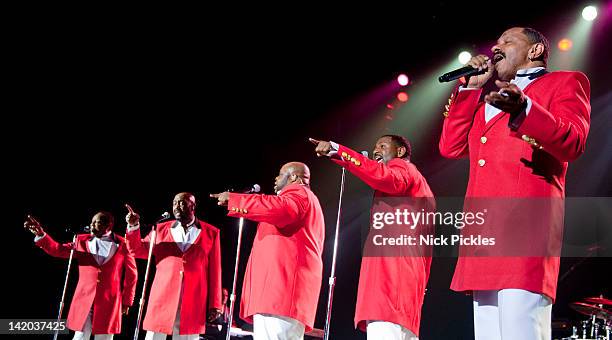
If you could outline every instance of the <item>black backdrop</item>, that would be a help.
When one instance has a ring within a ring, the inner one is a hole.
[[[32,236],[21,228],[25,214],[34,214],[58,240],[70,240],[63,228],[85,226],[97,210],[110,210],[120,222],[125,214],[122,204],[129,202],[150,222],[169,209],[173,194],[180,191],[193,191],[199,200],[198,216],[222,229],[223,285],[231,287],[237,223],[206,197],[210,193],[259,182],[264,192],[271,193],[277,169],[286,161],[301,160],[311,165],[314,189],[325,210],[327,233],[324,274],[316,326],[323,329],[340,170],[329,162],[315,158],[307,137],[347,141],[364,127],[366,120],[345,110],[364,93],[404,71],[416,78],[453,56],[460,47],[493,42],[505,28],[526,24],[551,35],[553,26],[571,25],[584,4],[572,3],[516,2],[509,6],[478,10],[477,20],[466,14],[466,5],[435,2],[420,8],[410,6],[350,7],[337,12],[327,8],[305,7],[257,14],[248,8],[200,9],[195,14],[187,9],[148,8],[50,15],[49,9],[30,8],[17,11],[9,36],[7,54],[11,57],[2,136],[4,191],[7,208],[3,253],[5,298],[0,309],[0,318],[52,318],[56,314],[66,262],[46,256],[32,245]],[[571,165],[567,180],[567,196],[610,196],[610,126],[609,47],[602,38],[610,27],[609,21],[600,25],[584,70],[592,81],[593,123],[586,154]],[[348,176],[339,256],[332,332],[337,339],[366,337],[352,326],[360,259],[360,227],[367,223],[371,191],[353,176]],[[434,261],[422,317],[422,339],[468,339],[472,337],[471,299],[448,289],[455,260],[439,258]],[[441,122],[439,118],[429,134],[414,144],[414,163],[421,169],[437,196],[462,196],[467,182],[467,162],[443,160],[436,151]],[[611,293],[602,276],[610,266],[610,259],[588,259],[560,284],[558,301],[553,310],[555,318],[580,319],[566,304],[586,296]],[[246,223],[240,274],[244,268],[255,231],[255,223]],[[116,339],[132,337],[136,308],[124,321],[124,333]],[[350,146],[370,150],[375,138]],[[562,272],[581,259],[562,259]],[[68,296],[77,282],[73,275]],[[118,224],[115,231],[124,232],[123,222]],[[139,262],[142,280],[144,264]]]

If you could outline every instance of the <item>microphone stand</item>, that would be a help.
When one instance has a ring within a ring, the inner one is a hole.
[[[341,215],[342,200],[344,191],[345,175],[346,171],[343,166],[342,172],[340,188],[339,201],[336,224],[335,231],[333,252],[332,261],[332,266],[330,275],[329,280],[329,286],[327,306],[326,317],[326,321],[324,331],[324,340],[329,340],[330,327],[332,306],[333,302],[333,296],[336,280],[335,273],[337,253],[339,228]]]
[[[242,216],[239,220],[239,228],[236,252],[235,264],[233,278],[232,289],[231,293],[229,297],[230,301],[227,323],[227,327],[226,340],[230,340],[231,333],[231,329],[233,318],[233,314],[235,305],[236,291],[236,286],[237,276],[240,254],[243,226],[244,222],[244,218]]]
[[[156,240],[156,228],[157,222],[153,227],[150,234],[149,247],[147,262],[144,279],[142,291],[141,296],[139,303],[139,307],[136,326],[134,334],[133,340],[137,340],[138,338],[142,315],[148,279],[153,248]]]
[[[227,321],[227,327],[226,340],[230,340],[231,332],[231,328],[233,320],[233,314],[235,306],[236,294],[236,288],[237,276],[240,254],[241,245],[243,228],[244,222],[244,217],[239,217],[239,232],[237,241],[236,252],[235,264],[233,276],[232,290],[229,297],[230,303]],[[240,192],[246,194],[258,193],[260,190],[260,186],[257,184],[255,184],[248,189]],[[228,192],[233,192],[233,190],[229,188]]]
[[[75,233],[72,241],[73,245],[69,257],[64,284],[61,299],[59,306],[59,309],[57,319],[58,325],[60,321],[64,305],[65,298],[69,277],[71,266],[72,260],[74,256],[74,250],[75,252],[77,234]],[[57,340],[59,332],[59,327],[57,327],[54,333],[53,340]]]

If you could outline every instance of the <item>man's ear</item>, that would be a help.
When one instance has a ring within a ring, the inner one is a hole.
[[[406,154],[406,148],[402,146],[403,147],[398,147],[397,150],[397,155],[399,158],[403,158]]]
[[[541,43],[535,43],[531,48],[529,53],[530,55],[530,60],[537,60],[543,55],[544,51],[544,45]]]

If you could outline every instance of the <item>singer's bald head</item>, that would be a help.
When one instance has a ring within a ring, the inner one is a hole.
[[[112,214],[108,212],[104,211],[100,211],[93,216],[90,226],[90,232],[96,236],[101,237],[109,231],[113,229],[114,225],[114,218]]]
[[[283,165],[280,170],[278,175],[275,180],[275,185],[274,190],[278,193],[285,187],[290,184],[297,183],[306,185],[310,185],[310,171],[307,165],[303,163],[299,162],[290,162]]]
[[[183,192],[176,194],[173,200],[173,213],[174,217],[178,220],[184,225],[190,223],[195,217],[196,200],[194,194],[187,192]]]

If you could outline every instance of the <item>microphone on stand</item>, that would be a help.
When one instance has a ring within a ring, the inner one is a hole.
[[[155,223],[156,224],[168,221],[168,220],[172,219],[172,216],[166,210]]]
[[[91,227],[88,225],[78,228],[75,228],[71,226],[66,227],[64,230],[65,233],[68,234],[74,235],[80,233],[90,233],[91,231]]]
[[[244,217],[240,217],[239,221],[237,242],[236,251],[235,263],[233,275],[232,285],[232,289],[230,295],[228,296],[230,304],[229,303],[228,317],[226,321],[227,325],[227,330],[225,339],[230,340],[234,309],[235,305],[236,295],[236,290],[237,276],[239,265],[240,253],[244,221]],[[255,184],[250,187],[236,192],[244,193],[248,194],[260,192],[261,188],[258,184]],[[227,190],[231,192],[233,190]]]

